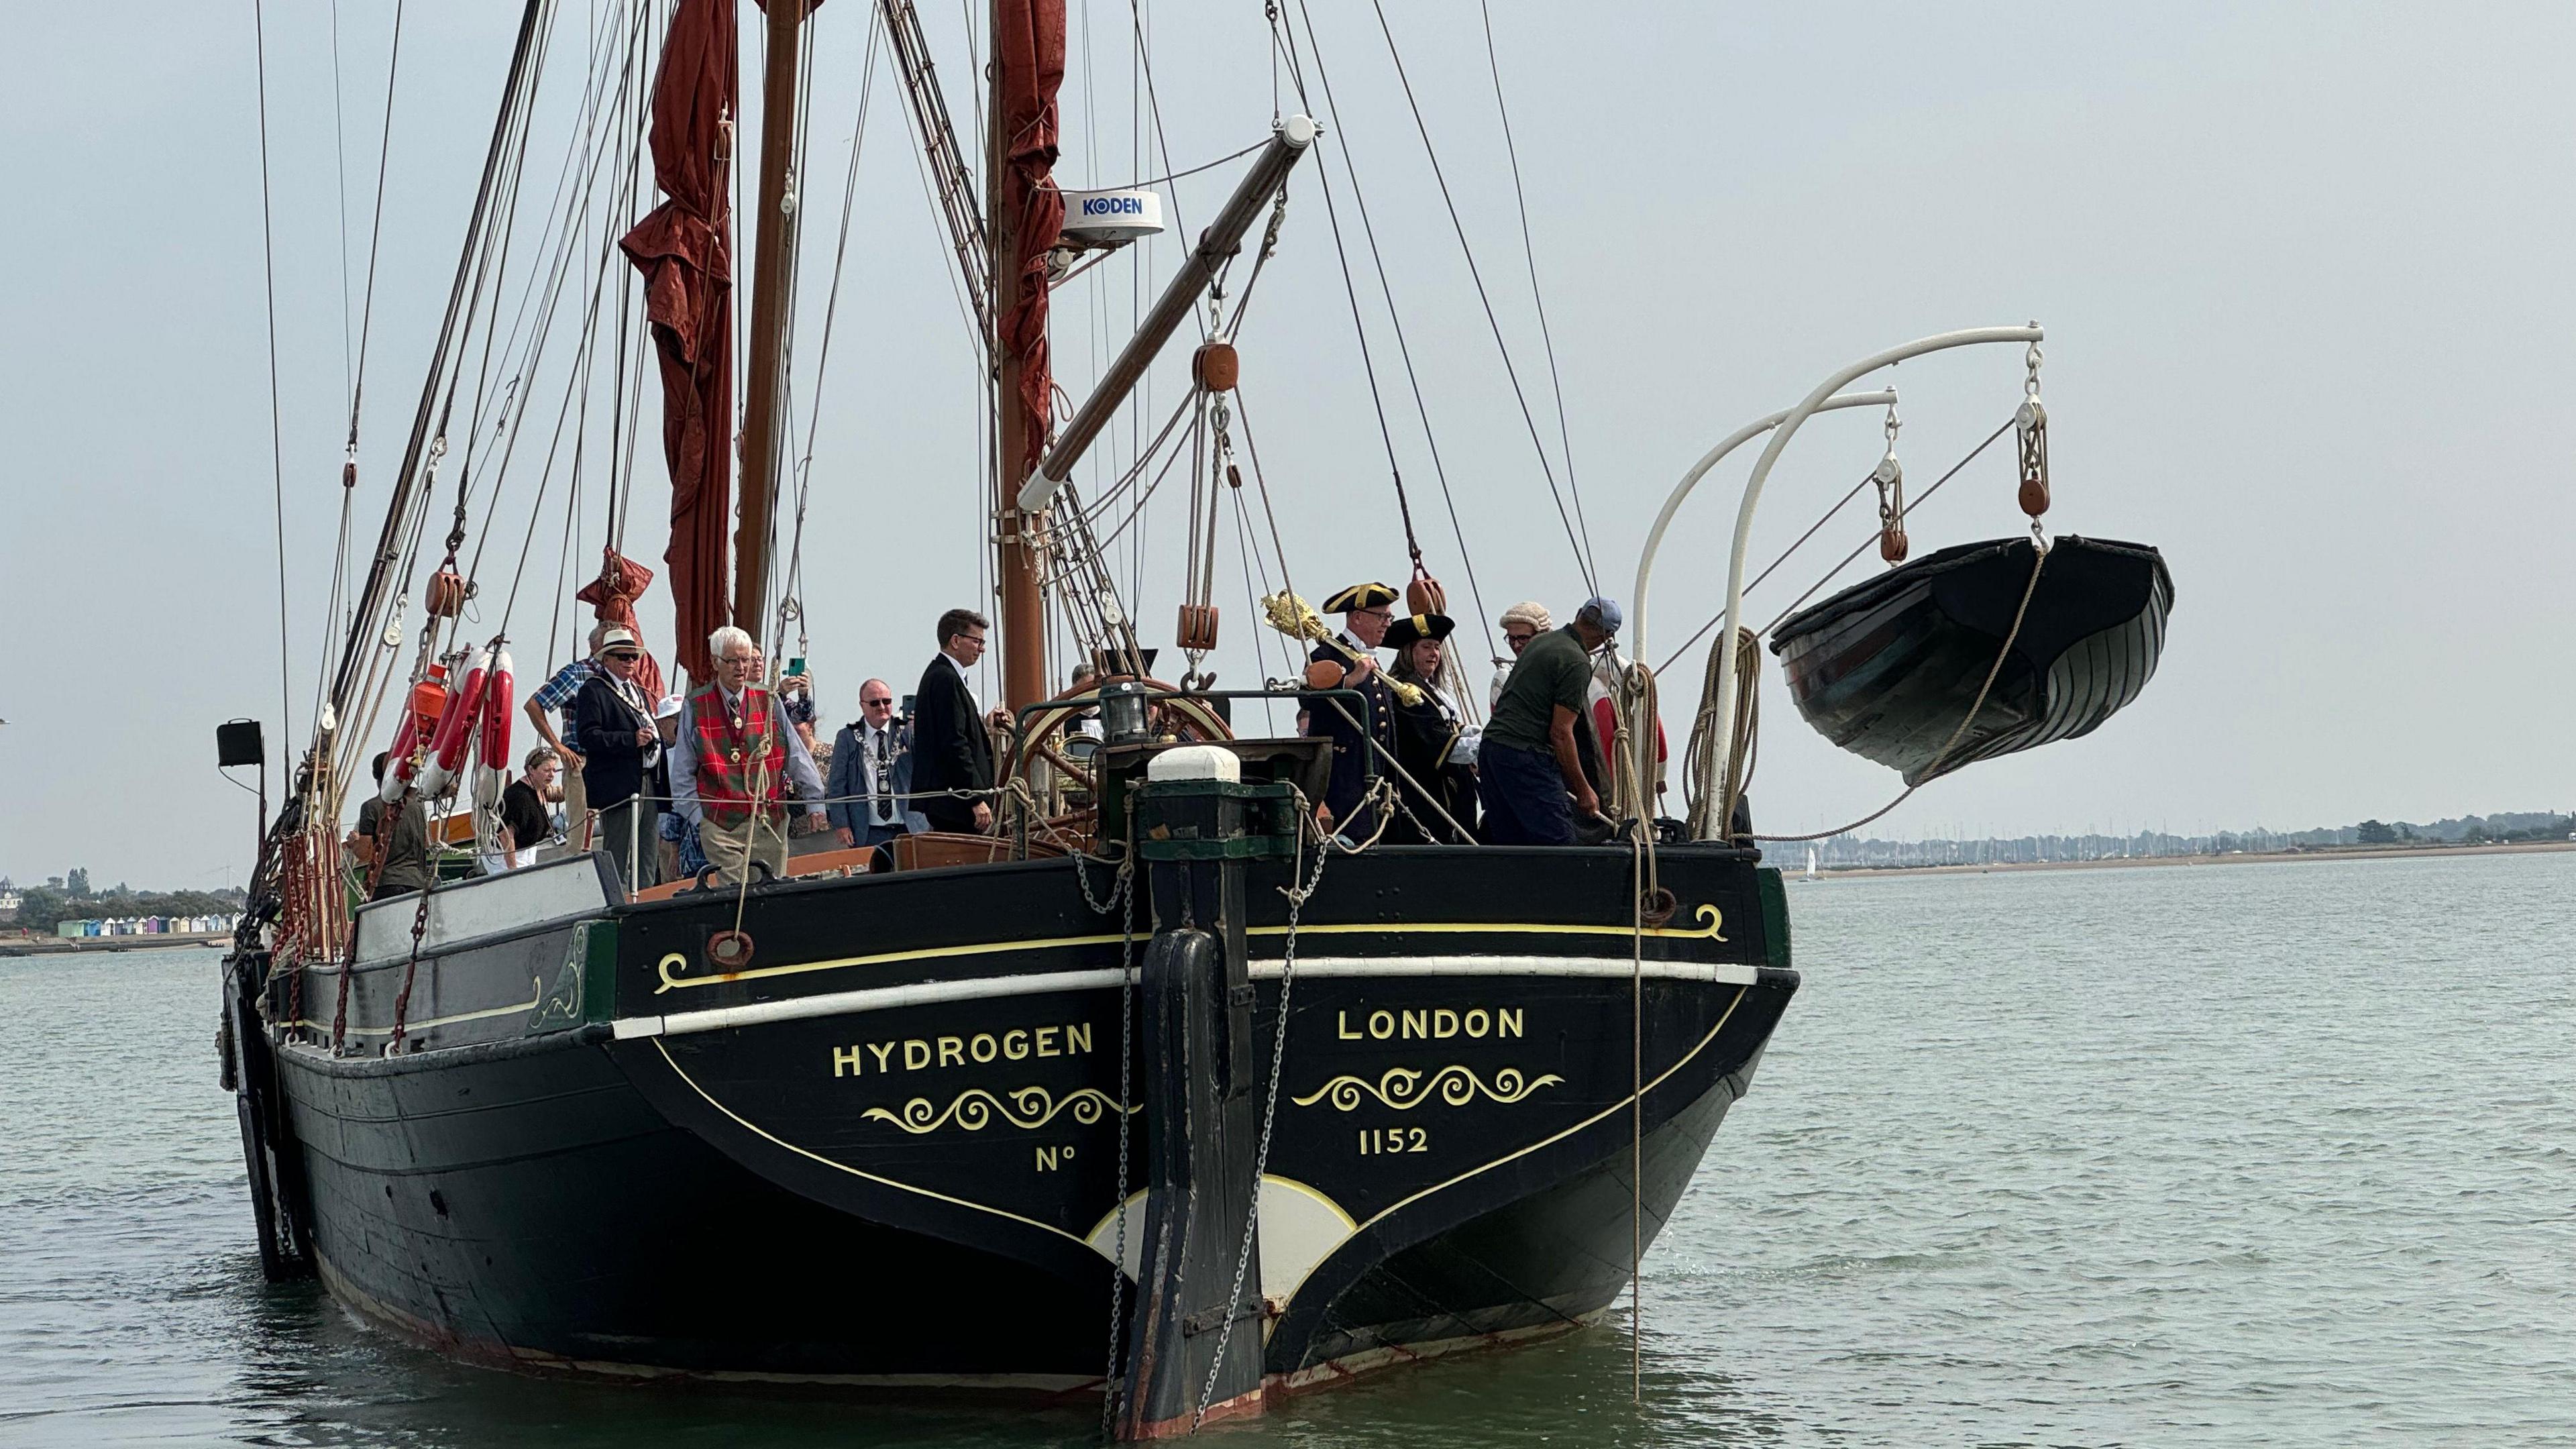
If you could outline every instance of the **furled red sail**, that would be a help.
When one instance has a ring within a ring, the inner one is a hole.
[[[633,606],[656,577],[651,569],[604,546],[602,572],[575,594],[576,600],[594,605],[594,617],[603,622],[620,625],[633,631],[640,642],[645,634]],[[664,679],[658,662],[648,647],[633,679],[645,694],[658,700],[664,692]]]
[[[670,541],[665,556],[676,607],[676,658],[695,680],[713,677],[706,637],[730,618],[727,546],[731,524],[732,335],[729,182],[738,82],[736,0],[680,0],[671,24],[654,90],[650,137],[657,186],[668,198],[622,239],[621,247],[645,277],[646,306],[664,382],[664,440],[672,480]]]
[[[1028,416],[1021,472],[1033,470],[1044,453],[1051,431],[1052,384],[1047,339],[1049,302],[1045,257],[1061,235],[1063,200],[1051,177],[1058,154],[1058,92],[1065,73],[1066,12],[1063,0],[1000,0],[995,18],[999,103],[1006,169],[1003,205],[1017,209],[1016,253],[999,264],[1016,267],[1019,279],[1015,308],[998,321],[1001,346],[1021,363],[1018,404]]]

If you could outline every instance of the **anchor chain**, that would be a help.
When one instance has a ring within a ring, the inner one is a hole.
[[[1104,1441],[1113,1437],[1121,1371],[1120,1358],[1123,1323],[1129,1184],[1131,1167],[1132,1025],[1135,978],[1134,861],[1132,820],[1135,800],[1128,800],[1130,848],[1119,864],[1111,898],[1106,906],[1094,897],[1082,859],[1076,861],[1076,878],[1086,904],[1097,915],[1118,911],[1122,920],[1120,1023],[1120,1084],[1118,1104],[1118,1149],[1116,1175],[1117,1228],[1112,1266],[1112,1291],[1109,1314],[1108,1359],[1103,1381],[1102,1430]]]
[[[1192,1419],[1193,1432],[1203,1423],[1239,1317],[1237,1310],[1257,1236],[1260,1194],[1273,1137],[1276,1108],[1282,1076],[1295,968],[1299,921],[1303,905],[1320,886],[1329,853],[1329,839],[1318,840],[1313,873],[1298,885],[1295,872],[1304,852],[1304,824],[1313,814],[1301,791],[1297,792],[1298,841],[1290,885],[1277,888],[1289,903],[1283,951],[1283,967],[1272,1058],[1252,1179],[1252,1202],[1229,1293],[1225,1300],[1225,1319]]]

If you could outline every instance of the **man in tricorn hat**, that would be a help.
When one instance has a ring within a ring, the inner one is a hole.
[[[1353,842],[1366,839],[1376,828],[1375,813],[1359,811],[1365,781],[1373,768],[1384,774],[1383,757],[1373,759],[1370,738],[1391,755],[1395,745],[1394,694],[1377,664],[1376,653],[1391,622],[1397,590],[1379,581],[1349,585],[1326,599],[1321,612],[1343,614],[1344,627],[1335,640],[1319,643],[1310,656],[1309,682],[1358,691],[1367,705],[1339,695],[1307,695],[1308,734],[1333,740],[1332,773],[1322,813],[1326,824]],[[1336,669],[1341,676],[1329,684]]]

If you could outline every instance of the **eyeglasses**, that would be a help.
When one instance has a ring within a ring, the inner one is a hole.
[[[603,656],[611,662],[631,663],[638,661],[641,657],[640,653],[629,651],[613,651]]]
[[[1384,620],[1391,620],[1393,616],[1390,607],[1379,607],[1365,608],[1354,611],[1355,615],[1369,617]]]
[[[718,661],[721,665],[747,669],[756,669],[760,667],[761,659],[757,653],[745,656],[725,656]]]
[[[1504,636],[1508,642],[1518,645],[1524,645],[1536,636],[1533,632],[1517,632],[1506,630]]]
[[[890,708],[893,702],[891,698],[862,699],[863,708]]]

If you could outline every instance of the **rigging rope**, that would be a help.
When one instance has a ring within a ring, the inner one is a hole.
[[[278,596],[281,706],[280,728],[283,735],[292,733],[291,672],[286,552],[284,536],[282,429],[275,288],[275,257],[270,170],[270,148],[266,99],[264,0],[253,0],[255,35],[258,128],[260,148],[268,379],[272,444],[272,473]]]
[[[1430,419],[1418,371],[1411,356],[1409,342],[1392,291],[1382,249],[1378,246],[1365,192],[1357,176],[1353,151],[1346,138],[1339,152],[1350,186],[1363,237],[1372,261],[1435,476],[1468,579],[1470,596],[1490,653],[1494,650],[1493,617],[1482,601],[1480,582],[1463,534],[1463,526]],[[1337,102],[1317,45],[1316,68],[1326,105],[1337,130],[1341,125]],[[1418,572],[1422,567],[1421,552],[1413,536],[1409,509],[1404,507],[1402,480],[1399,473],[1396,482],[1411,558]],[[1323,172],[1328,219],[1332,211],[1328,166]],[[1574,544],[1575,535],[1569,523],[1568,542]],[[1583,557],[1580,545],[1575,546],[1579,565]],[[1355,294],[1352,299],[1355,320],[1358,310]],[[1337,252],[1341,243],[1337,227],[1335,233]],[[1374,400],[1375,383],[1373,370],[1370,375]],[[1350,286],[1344,259],[1346,290]]]
[[[380,132],[379,162],[373,207],[366,279],[360,314],[360,326],[355,363],[350,382],[350,412],[348,442],[352,470],[355,462],[365,373],[372,326],[372,303],[381,248],[384,197],[389,167],[391,117],[395,98],[404,9],[403,0],[396,0],[388,60],[385,103]],[[345,202],[343,206],[343,267],[344,315],[346,310]],[[335,114],[337,106],[336,38],[337,8],[334,4],[335,62]]]
[[[1873,480],[1871,474],[1864,477],[1745,587],[1746,596],[1752,592]],[[1900,522],[1927,502],[1936,492],[2014,426],[2014,419],[2009,419],[1950,468],[1922,494],[1910,500],[1898,518]],[[1879,539],[1878,530],[1873,532],[1759,633],[1766,635]],[[1673,663],[1723,622],[1722,609],[1669,654],[1657,672],[1669,669]]]
[[[1535,312],[1546,358],[1559,435],[1559,446],[1586,554],[1591,552],[1592,545],[1576,479],[1559,368],[1536,265],[1521,169],[1499,72],[1489,0],[1479,0],[1491,78],[1515,196],[1525,260]]]
[[[1137,190],[1166,185],[1171,182],[1210,170],[1263,149],[1269,143],[1266,137],[1236,151],[1202,164],[1156,177],[1122,183],[1112,187],[1085,189],[1112,189]]]
[[[1378,22],[1455,233],[1543,473],[1562,515],[1566,506],[1523,387],[1452,195],[1384,10],[1382,0],[1370,0]],[[1584,541],[1577,536],[1577,525],[1569,518],[1567,528],[1587,590],[1598,594],[1595,564]],[[1579,492],[1569,476],[1566,492],[1573,494],[1575,515],[1581,515]],[[1313,39],[1312,19],[1308,19],[1309,36]],[[1322,75],[1322,61],[1318,52],[1318,73]],[[1302,13],[1307,0],[1299,0]],[[1329,78],[1324,83],[1329,98]]]
[[[1878,541],[1879,535],[1875,530],[1869,539],[1849,553],[1766,625],[1762,632],[1766,636],[1800,608],[1862,553]],[[1921,504],[2013,425],[2010,419],[1948,471],[1919,497],[1906,504],[1903,510],[1894,515],[1899,525]]]

